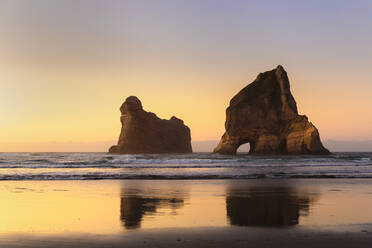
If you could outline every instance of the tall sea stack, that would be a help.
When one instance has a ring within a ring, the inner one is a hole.
[[[218,145],[214,150],[215,153],[226,154],[235,154],[239,146],[246,143],[250,143],[250,154],[316,154],[321,155],[330,153],[322,144],[320,139],[318,130],[308,119],[305,115],[299,115],[298,112],[296,102],[290,91],[290,86],[287,74],[283,67],[279,65],[276,69],[259,74],[255,81],[244,88],[235,96],[231,99],[230,104],[226,111],[225,131]]]
[[[109,150],[110,153],[128,154],[145,154],[168,153],[192,153],[190,130],[183,122],[183,121],[173,116],[170,120],[159,119],[154,113],[144,111],[140,100],[134,96],[130,96],[125,101],[120,108],[121,114],[121,120],[122,126],[120,135],[118,145],[112,146]]]

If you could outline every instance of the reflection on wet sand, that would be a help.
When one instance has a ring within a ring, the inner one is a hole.
[[[293,226],[299,224],[301,216],[308,216],[310,211],[311,206],[319,197],[319,193],[313,191],[309,192],[304,188],[289,184],[264,184],[257,187],[254,182],[240,181],[225,186],[221,185],[215,186],[209,189],[216,193],[221,192],[221,190],[226,192],[225,198],[215,197],[215,202],[211,199],[207,202],[203,202],[203,198],[194,194],[190,195],[189,189],[183,187],[179,188],[179,184],[169,185],[161,183],[157,185],[139,182],[135,183],[130,183],[121,188],[120,209],[120,219],[125,229],[139,229],[142,225],[147,228],[156,222],[161,226],[178,226],[173,222],[182,220],[182,223],[186,223],[182,216],[193,214],[187,218],[192,219],[201,225],[208,225],[209,221],[216,220],[227,214],[227,224],[239,226],[249,226],[278,227]],[[220,211],[222,206],[226,211]],[[187,206],[184,205],[187,198]],[[174,216],[169,219],[169,215]],[[208,207],[209,211],[205,211]]]
[[[121,195],[120,208],[120,219],[126,229],[135,229],[141,227],[141,222],[144,216],[151,215],[155,214],[159,209],[164,208],[171,209],[174,215],[176,210],[184,206],[184,199],[182,196],[184,194],[177,193],[181,196],[176,196],[171,195],[167,196],[163,196],[169,192],[147,191],[143,191],[137,188],[135,194],[130,189],[128,190],[122,189]]]
[[[245,188],[229,188],[226,197],[226,206],[228,221],[229,219],[231,225],[244,226],[266,226],[268,227],[291,226],[299,224],[300,216],[308,216],[311,204],[318,199],[318,194],[297,191],[290,187],[247,187]]]

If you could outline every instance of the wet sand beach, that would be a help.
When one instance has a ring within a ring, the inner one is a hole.
[[[0,247],[248,247],[370,247],[372,240],[372,179],[297,179],[285,180],[254,179],[250,180],[93,180],[81,181],[0,181],[0,196],[2,200],[0,207]]]

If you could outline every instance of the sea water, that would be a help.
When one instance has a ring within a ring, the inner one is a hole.
[[[104,153],[0,153],[0,180],[70,180],[93,179],[223,179],[288,178],[372,178],[372,153],[335,153],[325,156],[314,156],[310,155],[298,156],[255,156],[244,154],[239,154],[235,156],[228,156],[208,153],[174,154],[130,155],[115,155]]]

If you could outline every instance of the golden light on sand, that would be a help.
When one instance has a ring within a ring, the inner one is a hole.
[[[276,227],[297,225],[301,227],[333,229],[340,225],[360,224],[372,219],[372,215],[367,210],[372,202],[367,184],[361,181],[353,185],[339,181],[329,183],[319,180],[315,183],[304,180],[278,183],[263,182],[257,184],[258,180],[246,181],[152,181],[128,180],[130,181],[21,181],[4,181],[0,183],[0,196],[2,200],[0,207],[0,234],[5,235],[26,233],[30,235],[73,234],[118,234],[133,230],[159,230],[169,228],[190,228],[238,226],[271,226]]]

